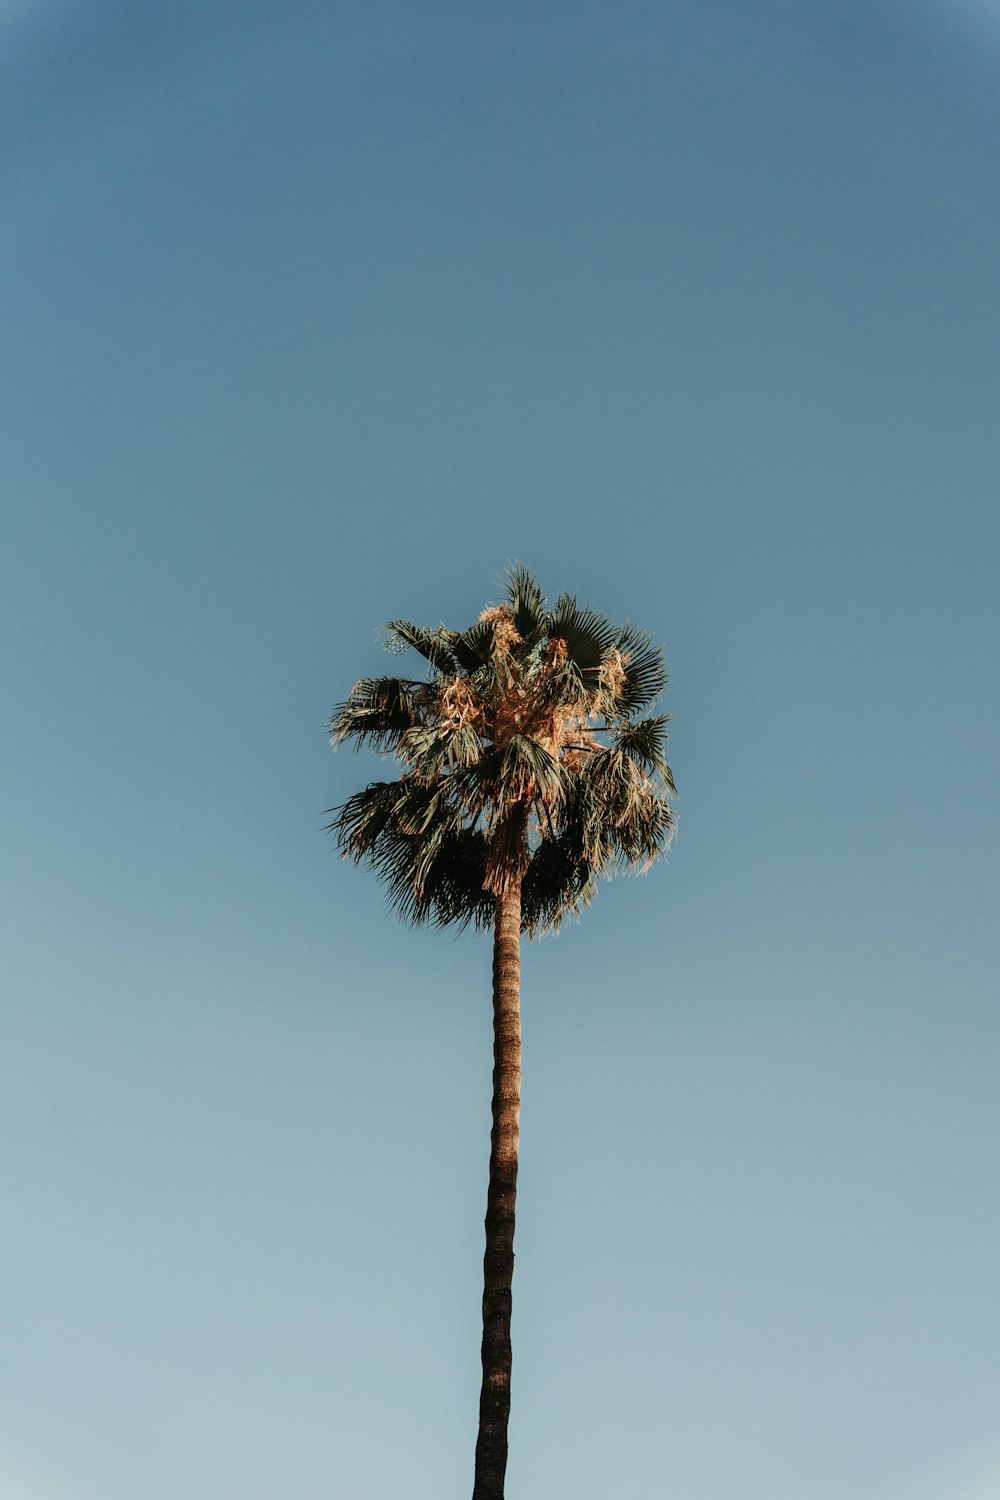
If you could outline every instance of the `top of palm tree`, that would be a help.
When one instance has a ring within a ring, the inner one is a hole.
[[[334,747],[348,740],[394,756],[402,774],[394,781],[372,783],[336,809],[331,828],[345,857],[372,865],[397,912],[416,923],[492,925],[496,896],[519,886],[523,929],[533,932],[550,929],[593,899],[596,877],[624,869],[643,870],[668,847],[676,822],[669,798],[677,793],[664,752],[668,715],[639,716],[654,705],[669,678],[663,653],[646,632],[627,624],[619,626],[563,593],[550,608],[533,576],[520,563],[507,570],[503,601],[485,609],[477,622],[462,632],[392,621],[385,628],[389,650],[415,649],[430,664],[421,679],[390,676],[360,679],[329,722]]]

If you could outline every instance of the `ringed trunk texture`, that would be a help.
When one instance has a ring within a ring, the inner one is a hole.
[[[521,1068],[520,967],[521,896],[519,882],[496,899],[493,964],[494,1055],[491,1148],[485,1234],[482,1360],[483,1372],[473,1500],[503,1500],[508,1448],[507,1432],[510,1406],[512,1281],[514,1264],[515,1209],[518,1162]]]

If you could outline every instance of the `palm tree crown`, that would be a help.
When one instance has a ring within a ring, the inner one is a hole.
[[[669,798],[676,790],[664,752],[668,715],[644,716],[668,682],[664,655],[647,633],[627,624],[620,627],[563,593],[550,609],[535,579],[518,564],[506,574],[504,601],[485,609],[476,623],[462,633],[395,620],[386,627],[389,649],[414,648],[430,667],[423,679],[388,676],[361,679],[329,722],[334,746],[349,740],[394,755],[402,773],[395,781],[371,783],[336,809],[331,828],[345,857],[372,865],[399,914],[417,923],[493,926],[496,898],[519,885],[522,931],[549,930],[592,900],[597,877],[622,869],[644,869],[669,846],[675,822]]]

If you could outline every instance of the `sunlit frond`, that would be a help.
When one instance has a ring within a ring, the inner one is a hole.
[[[617,631],[614,625],[595,611],[579,607],[574,596],[563,594],[557,600],[551,623],[551,638],[565,641],[569,658],[580,674],[585,687],[593,691],[599,684],[601,667],[616,641]]]
[[[617,695],[617,710],[623,714],[631,714],[652,705],[665,689],[669,676],[662,647],[656,646],[648,632],[627,624],[619,631],[614,644],[622,657],[625,669],[625,680]]]
[[[615,732],[615,747],[625,752],[634,759],[641,768],[655,772],[661,776],[666,786],[671,792],[675,791],[672,774],[663,749],[667,738],[666,727],[670,720],[669,714],[638,720],[626,720]]]

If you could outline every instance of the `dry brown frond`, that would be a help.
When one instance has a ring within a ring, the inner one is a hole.
[[[552,705],[545,717],[531,728],[532,738],[557,759],[568,742],[578,740],[581,734],[587,733],[587,721],[585,712],[581,712],[582,705],[574,703]]]
[[[626,680],[627,657],[617,648],[612,648],[602,662],[600,672],[601,686],[611,695],[612,699],[617,697]]]
[[[599,743],[592,729],[585,721],[578,719],[572,731],[567,731],[564,741],[561,757],[563,765],[572,772],[577,772],[583,769],[594,749],[598,747]]]
[[[564,714],[560,732],[561,762],[572,771],[578,771],[583,768],[593,748],[597,746],[598,742],[589,721],[586,709],[582,713],[578,708]]]
[[[477,700],[471,683],[465,676],[448,679],[441,691],[439,700],[442,728],[453,730],[463,727],[472,727],[478,731],[482,729],[484,720],[482,710]]]
[[[493,639],[494,649],[499,653],[508,654],[512,647],[522,642],[522,637],[516,628],[510,608],[504,605],[487,607],[479,616],[480,622],[493,624]]]
[[[527,697],[520,688],[513,686],[504,695],[496,705],[493,723],[493,739],[496,744],[503,744],[509,741],[512,736],[523,731],[530,716],[531,706]]]
[[[532,738],[551,755],[555,757],[558,751],[561,723],[558,713],[552,712],[534,728]]]

